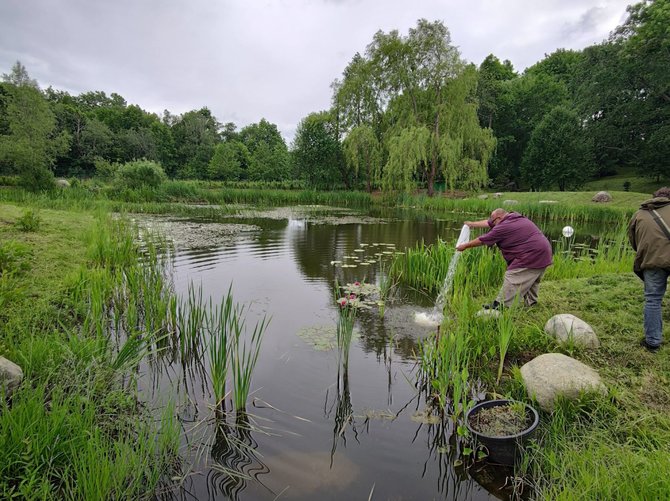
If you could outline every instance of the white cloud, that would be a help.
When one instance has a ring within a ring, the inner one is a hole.
[[[7,72],[18,59],[41,84],[77,93],[93,90],[117,93],[146,109],[159,113],[166,108],[176,114],[207,105],[221,122],[233,121],[240,127],[264,118],[276,124],[289,142],[299,121],[309,113],[330,107],[331,85],[356,52],[363,52],[377,30],[398,30],[402,35],[421,18],[444,21],[464,58],[478,65],[489,53],[511,61],[519,71],[559,48],[579,49],[602,40],[625,19],[626,0],[477,0],[462,2],[442,0],[288,0],[160,0],[100,2],[87,0],[3,0],[0,4],[0,72]]]

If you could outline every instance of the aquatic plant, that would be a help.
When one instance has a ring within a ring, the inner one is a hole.
[[[263,336],[268,324],[268,319],[264,316],[254,327],[247,345],[247,340],[243,339],[244,328],[245,321],[235,314],[230,322],[229,327],[233,335],[232,341],[233,345],[231,351],[231,366],[234,396],[234,403],[236,411],[244,411],[250,388],[251,378],[259,356]]]

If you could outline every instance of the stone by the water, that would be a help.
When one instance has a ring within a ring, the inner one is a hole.
[[[549,412],[553,410],[558,395],[571,400],[576,400],[582,392],[594,392],[606,394],[607,390],[596,370],[568,356],[558,353],[548,353],[539,356],[522,366],[520,370],[525,387],[530,398],[534,398],[542,409]]]

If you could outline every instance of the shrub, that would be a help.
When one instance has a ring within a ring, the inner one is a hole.
[[[142,188],[156,188],[160,186],[166,178],[166,176],[161,166],[156,162],[145,160],[139,160],[137,161],[129,162],[121,166],[116,173],[116,183],[119,188],[135,189]]]
[[[17,220],[16,225],[19,230],[26,232],[32,232],[37,231],[41,223],[41,219],[38,211],[34,211],[31,209],[29,209]]]
[[[26,189],[26,190],[34,192],[47,191],[54,189],[56,185],[54,175],[50,169],[34,166],[26,169],[20,174],[19,185]]]
[[[96,177],[100,178],[104,180],[109,180],[113,179],[120,168],[121,164],[114,162],[109,161],[98,157],[94,160],[95,172]]]

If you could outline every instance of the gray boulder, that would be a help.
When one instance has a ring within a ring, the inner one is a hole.
[[[56,180],[56,184],[58,187],[65,188],[69,188],[70,186],[70,184],[68,180],[64,179],[58,179]]]
[[[544,329],[545,333],[554,338],[561,344],[570,343],[574,343],[574,345],[586,348],[598,348],[600,344],[598,338],[593,329],[589,324],[577,317],[571,314],[558,314],[550,318],[545,325]]]
[[[480,194],[477,198],[481,200],[489,199],[488,198],[488,194]]]
[[[4,389],[6,396],[10,396],[13,392],[20,384],[23,378],[23,374],[22,370],[18,365],[3,357],[0,357],[0,387]]]
[[[502,197],[503,193],[501,192],[497,192],[493,194],[493,198],[498,198]]]
[[[503,201],[503,205],[515,205],[519,203],[517,200],[508,199]]]
[[[558,353],[548,353],[539,356],[522,366],[520,370],[525,387],[529,397],[536,399],[540,407],[546,411],[553,411],[556,399],[559,395],[572,400],[577,399],[582,392],[594,392],[606,394],[607,390],[596,371],[588,366],[568,356]]]
[[[608,192],[604,191],[599,191],[592,199],[593,202],[604,203],[612,201],[612,197]]]

